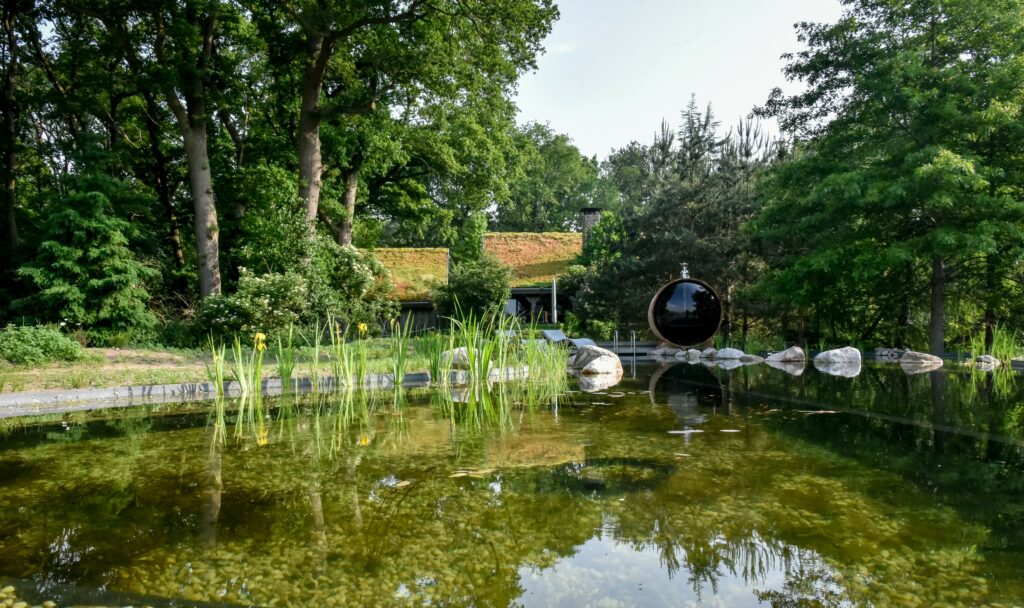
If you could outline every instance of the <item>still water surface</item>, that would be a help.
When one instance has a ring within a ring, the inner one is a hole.
[[[391,393],[305,397],[294,403],[268,402],[265,422],[236,428],[229,404],[224,428],[209,417],[206,404],[8,421],[0,427],[0,585],[11,583],[30,601],[110,605],[419,606],[907,606],[1024,604],[1024,388],[1011,371],[996,375],[954,371],[907,375],[897,366],[869,366],[854,380],[807,371],[798,377],[763,365],[728,371],[684,364],[640,369],[617,386],[594,393],[576,392],[492,417],[449,418],[430,391],[411,392],[397,410]]]

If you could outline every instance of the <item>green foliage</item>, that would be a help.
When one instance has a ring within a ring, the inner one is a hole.
[[[8,325],[0,334],[0,357],[12,363],[23,364],[38,364],[54,361],[74,361],[82,358],[84,353],[79,343],[56,329],[46,326],[20,326]]]
[[[845,18],[833,24],[800,24],[799,33],[811,48],[790,58],[785,74],[808,83],[808,92],[787,98],[777,89],[758,113],[778,118],[783,129],[801,139],[789,161],[778,165],[764,185],[765,212],[750,226],[760,248],[768,254],[770,268],[760,279],[757,293],[778,308],[798,311],[812,332],[861,340],[880,335],[898,346],[913,341],[930,328],[930,348],[942,350],[946,305],[972,304],[976,320],[986,315],[988,322],[1010,295],[1006,279],[1013,276],[1021,248],[1024,190],[1018,144],[1024,129],[1019,119],[1024,96],[1018,84],[1024,72],[1024,25],[1019,1],[980,4],[961,0],[939,3],[888,3],[859,0],[847,3]]]
[[[125,234],[130,228],[128,223],[111,215],[110,200],[99,192],[87,192],[69,195],[63,199],[61,209],[48,215],[43,239],[34,258],[19,269],[18,274],[32,284],[38,291],[11,303],[14,309],[24,315],[43,321],[68,323],[121,330],[132,328],[148,329],[156,326],[156,318],[146,307],[150,296],[144,282],[156,278],[156,271],[140,263],[129,247]]]
[[[753,186],[777,147],[762,132],[755,122],[743,121],[723,138],[718,132],[719,126],[710,108],[702,111],[691,98],[677,135],[665,124],[651,146],[634,145],[613,154],[605,168],[615,182],[633,184],[623,195],[623,210],[617,214],[605,213],[591,232],[579,261],[586,267],[573,269],[564,280],[566,292],[574,296],[574,309],[590,333],[606,332],[608,322],[618,326],[645,327],[648,302],[663,283],[677,276],[682,263],[687,261],[693,275],[706,279],[722,296],[727,320],[746,313],[745,303],[734,301],[732,295],[757,276],[761,264],[741,226],[759,210],[760,201]]]
[[[434,302],[440,312],[448,316],[473,314],[480,317],[497,308],[502,307],[511,294],[510,287],[512,279],[512,272],[508,267],[503,265],[494,257],[485,255],[478,260],[453,264],[448,284],[439,286],[434,290]]]
[[[578,228],[579,210],[585,207],[607,208],[614,204],[615,198],[611,184],[602,179],[596,158],[588,158],[582,155],[567,135],[555,133],[550,127],[533,122],[518,131],[515,136],[517,168],[516,178],[512,182],[508,201],[496,207],[493,229],[503,231],[526,231],[530,232],[563,231]]]
[[[344,319],[350,324],[365,323],[372,325],[381,320],[394,318],[400,310],[394,296],[394,289],[387,277],[387,271],[370,251],[362,251],[350,246],[341,246],[328,238],[320,236],[311,243],[312,259],[307,276],[311,313],[317,318],[336,317]]]
[[[197,324],[201,332],[214,334],[221,337],[240,333],[247,335],[257,332],[278,332],[307,319],[310,305],[306,281],[296,273],[269,273],[256,275],[243,268],[235,294],[211,296],[202,301]]]

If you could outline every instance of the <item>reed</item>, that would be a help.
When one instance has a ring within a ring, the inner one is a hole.
[[[407,368],[409,357],[409,351],[411,343],[411,333],[412,323],[406,323],[404,326],[396,320],[392,320],[390,324],[389,343],[389,351],[391,359],[391,365],[392,377],[395,387],[399,387],[402,385]]]
[[[218,348],[215,344],[212,335],[208,337],[208,342],[211,353],[211,363],[206,365],[207,374],[214,387],[216,397],[223,398],[224,394],[225,374],[225,352],[226,348],[223,342]]]
[[[251,370],[249,368],[249,363],[245,357],[240,338],[236,335],[234,338],[232,350],[234,364],[233,373],[236,381],[239,385],[240,394],[244,397],[248,395],[250,391]]]
[[[295,350],[293,344],[293,334],[294,328],[290,325],[288,329],[287,338],[286,342],[283,341],[281,335],[278,335],[275,353],[277,372],[282,384],[282,390],[293,390],[294,387],[292,378],[296,362]]]
[[[330,327],[329,324],[322,329],[317,321],[313,335],[313,341],[310,345],[311,353],[309,361],[309,365],[308,376],[311,383],[311,392],[318,393],[320,388],[321,372],[321,360],[322,340],[323,330],[329,331]]]
[[[329,325],[331,329],[331,347],[329,351],[330,362],[334,376],[335,388],[340,390],[343,384],[347,391],[352,389],[354,384],[354,368],[353,353],[347,342],[347,328],[343,331],[340,323],[329,318]]]

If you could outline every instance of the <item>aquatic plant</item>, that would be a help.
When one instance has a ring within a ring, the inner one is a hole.
[[[411,335],[412,323],[407,321],[404,325],[396,320],[392,320],[390,324],[389,341],[389,353],[391,357],[391,367],[393,382],[396,387],[400,387],[403,383],[409,358],[409,351],[411,343]]]
[[[322,328],[317,322],[313,335],[313,341],[311,345],[311,352],[309,360],[309,365],[308,376],[311,383],[311,389],[314,393],[318,392],[320,388],[321,370],[321,355],[323,330],[329,331],[330,327],[329,323]]]
[[[212,335],[208,339],[209,346],[211,353],[211,363],[206,365],[207,374],[214,387],[215,394],[219,397],[223,397],[224,393],[225,373],[225,347],[222,342],[219,347],[215,345]]]
[[[331,329],[331,347],[328,354],[334,378],[335,388],[339,390],[343,384],[347,390],[353,389],[354,375],[353,354],[346,341],[347,327],[343,332],[341,324],[330,317],[327,324]]]
[[[234,367],[233,371],[236,381],[239,385],[239,389],[242,396],[248,395],[250,390],[251,371],[248,362],[245,357],[240,338],[236,335],[234,338],[232,350],[234,363]]]
[[[1003,324],[996,324],[992,330],[992,341],[991,348],[986,348],[985,331],[976,332],[971,336],[968,346],[973,359],[985,353],[991,355],[1002,361],[1007,362],[1024,351],[1024,346],[1021,345],[1021,335],[1019,331],[1007,329]]]
[[[287,342],[283,341],[280,334],[277,338],[277,346],[275,352],[275,356],[278,375],[282,384],[282,390],[290,390],[294,388],[292,378],[295,367],[296,360],[295,351],[293,344],[293,326],[289,324],[287,335]]]

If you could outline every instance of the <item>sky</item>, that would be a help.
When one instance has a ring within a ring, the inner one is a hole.
[[[800,90],[799,83],[788,83],[782,73],[784,53],[802,50],[792,25],[798,21],[834,22],[842,13],[839,0],[558,0],[561,16],[545,43],[546,53],[538,59],[538,70],[522,77],[517,98],[520,124],[533,121],[549,124],[556,132],[568,134],[582,153],[602,159],[613,149],[623,147],[633,140],[649,145],[664,118],[675,130],[692,93],[702,109],[710,102],[725,131],[765,100],[776,85],[789,94]]]

